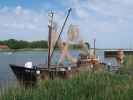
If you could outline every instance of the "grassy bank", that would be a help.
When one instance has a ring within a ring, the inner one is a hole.
[[[115,75],[107,73],[83,73],[85,74],[81,74],[71,79],[67,80],[52,80],[41,82],[39,86],[33,89],[33,88],[28,89],[20,88],[15,88],[2,91],[0,92],[2,92],[0,96],[1,98],[0,100],[132,100],[133,96],[133,78],[132,76],[122,75]]]

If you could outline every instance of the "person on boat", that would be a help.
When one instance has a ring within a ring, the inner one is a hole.
[[[26,68],[33,68],[32,60],[31,62],[30,60],[26,62],[25,65]]]
[[[33,62],[29,61],[25,63],[25,67],[28,68],[32,68],[33,66],[32,67],[32,63]]]

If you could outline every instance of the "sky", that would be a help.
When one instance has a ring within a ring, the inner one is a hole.
[[[49,17],[48,16],[51,10],[54,12],[54,19],[58,24],[58,29],[59,31],[69,8],[72,8],[72,11],[70,15],[64,31],[63,32],[63,36],[66,37],[67,29],[68,31],[68,26],[71,24],[78,25],[80,30],[80,37],[81,39],[90,43],[93,48],[93,42],[94,34],[95,32],[96,43],[96,47],[99,48],[133,48],[133,39],[132,41],[133,33],[133,0],[0,0],[0,40],[5,40],[13,38],[13,39],[22,40],[32,41],[37,40],[47,40],[48,34],[48,21]]]

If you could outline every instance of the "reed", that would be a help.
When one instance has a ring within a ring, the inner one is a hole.
[[[133,55],[127,55],[126,57],[125,55],[124,63],[118,72],[120,74],[122,74],[133,75]]]
[[[8,89],[3,91],[0,96],[1,100],[131,100],[133,97],[133,77],[130,77],[126,75],[118,75],[106,73],[82,73],[73,78],[68,80],[61,80],[59,79],[55,80],[43,81],[39,83],[38,87],[34,88],[30,88],[26,89],[21,87],[13,88]]]

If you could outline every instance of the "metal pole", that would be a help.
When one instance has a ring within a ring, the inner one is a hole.
[[[96,39],[94,39],[94,57],[96,54],[95,45]]]
[[[51,16],[50,23],[48,26],[49,30],[48,41],[48,65],[49,77],[50,75],[50,70],[51,58],[50,53],[51,55],[51,41],[52,29],[53,25],[52,27],[53,21],[53,16],[54,14],[51,10],[51,14],[50,18]]]

